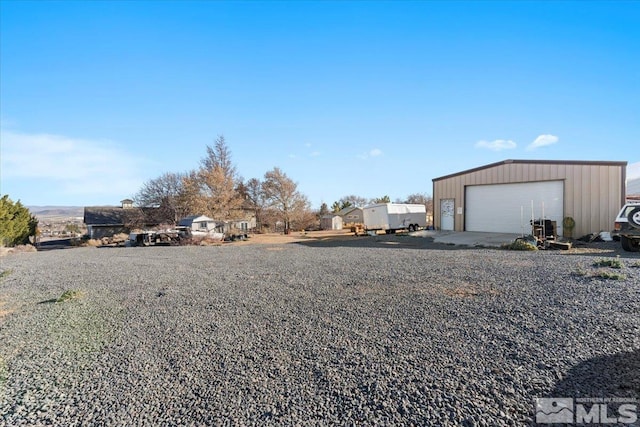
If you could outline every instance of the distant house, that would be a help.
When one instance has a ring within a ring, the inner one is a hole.
[[[350,206],[343,209],[336,213],[342,218],[343,224],[364,223],[363,214],[363,210],[362,208]]]
[[[228,227],[232,230],[237,230],[245,233],[256,228],[256,219],[254,215],[249,218],[243,219],[230,221],[227,223]]]
[[[138,228],[151,228],[156,227],[162,224],[173,224],[173,218],[169,215],[167,211],[161,208],[147,207],[142,208],[133,206],[133,201],[129,199],[125,199],[121,201],[121,206],[97,206],[84,208],[84,217],[83,221],[87,227],[88,236],[92,239],[99,239],[103,237],[109,237],[119,233],[128,233],[132,230]]]
[[[255,210],[251,206],[243,205],[240,210],[238,214],[237,219],[231,220],[225,222],[228,228],[225,232],[239,232],[246,233],[250,231],[255,230],[257,226],[257,222]]]
[[[341,217],[337,214],[329,214],[327,215],[323,215],[320,220],[320,228],[323,230],[342,230],[343,226],[343,221]]]
[[[204,215],[192,215],[181,219],[178,223],[178,227],[186,227],[190,229],[192,233],[197,234],[207,234],[215,232],[224,232],[224,224]]]
[[[178,226],[188,228],[195,234],[210,233],[216,232],[218,233],[233,234],[246,233],[256,228],[256,220],[253,211],[245,211],[246,217],[244,218],[226,221],[218,221],[204,215],[193,215],[186,217],[179,221]]]

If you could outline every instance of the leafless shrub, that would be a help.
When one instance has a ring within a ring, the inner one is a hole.
[[[200,240],[199,245],[202,246],[218,246],[222,245],[222,243],[219,239],[215,239],[210,237],[205,237]]]
[[[111,237],[110,240],[111,243],[121,243],[126,242],[129,238],[130,237],[126,234],[124,233],[120,233]]]
[[[25,244],[27,245],[18,245],[13,248],[13,252],[19,253],[36,252],[37,252],[37,250],[34,246],[30,244]]]
[[[218,246],[222,245],[222,241],[219,239],[215,239],[211,237],[204,236],[193,236],[180,239],[178,244],[181,246]]]

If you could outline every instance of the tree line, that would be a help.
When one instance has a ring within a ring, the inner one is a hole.
[[[391,203],[389,195],[370,199],[355,195],[345,196],[333,203],[330,209],[326,203],[322,203],[319,211],[312,211],[307,197],[298,190],[298,185],[277,166],[266,172],[262,178],[252,178],[245,181],[238,173],[224,136],[219,135],[212,146],[206,145],[206,154],[200,161],[198,167],[185,173],[167,172],[156,178],[146,181],[133,198],[138,206],[159,208],[163,217],[172,218],[176,222],[189,215],[198,214],[209,216],[217,220],[236,220],[245,218],[249,211],[255,216],[258,230],[266,229],[275,230],[277,225],[284,229],[307,229],[317,226],[319,218],[324,215],[338,212],[347,207],[361,207],[375,203]],[[411,203],[424,204],[430,214],[433,210],[432,197],[422,193],[414,193],[403,199],[396,199],[395,203]]]
[[[222,134],[215,141],[214,146],[206,146],[206,155],[201,160],[197,168],[185,173],[167,172],[158,177],[145,182],[134,198],[137,205],[143,207],[158,207],[167,218],[173,218],[175,223],[184,217],[194,214],[202,214],[218,220],[233,220],[244,219],[249,211],[255,216],[258,229],[266,228],[275,229],[278,222],[285,231],[292,228],[309,228],[309,222],[314,220],[307,197],[298,190],[296,183],[277,167],[265,173],[263,179],[253,178],[246,181],[239,175],[232,159],[231,152]]]
[[[206,146],[206,155],[201,159],[198,167],[185,173],[166,172],[156,178],[146,181],[135,195],[134,200],[139,207],[157,207],[162,218],[172,218],[174,224],[184,217],[194,214],[206,215],[218,220],[232,220],[245,219],[248,211],[255,216],[258,229],[276,229],[278,223],[283,230],[293,229],[307,229],[317,226],[319,218],[324,214],[335,213],[349,206],[362,207],[372,203],[387,203],[391,201],[388,195],[371,199],[355,195],[345,196],[333,203],[330,210],[326,203],[322,203],[319,211],[312,211],[307,197],[298,190],[296,183],[277,167],[265,173],[262,179],[252,178],[246,181],[238,174],[225,138],[221,134],[215,141],[214,146]],[[0,199],[0,245],[11,246],[28,242],[30,236],[36,236],[38,221],[20,201],[14,203],[7,194]],[[433,212],[433,202],[430,196],[416,192],[403,200],[396,198],[396,203],[416,203],[426,205],[428,214]]]

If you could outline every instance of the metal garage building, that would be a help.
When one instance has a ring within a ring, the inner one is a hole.
[[[612,230],[615,217],[625,200],[626,162],[600,161],[562,161],[506,160],[499,162],[433,179],[434,221],[435,228],[444,230],[516,233],[530,233],[529,220],[533,217],[537,219],[544,217],[557,223],[559,235],[563,235],[562,222],[565,217],[572,217],[576,223],[571,236],[578,237],[589,233]]]

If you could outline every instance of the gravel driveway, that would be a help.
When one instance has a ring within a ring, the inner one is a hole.
[[[11,255],[1,259],[0,300],[0,425],[470,425],[532,425],[535,420],[534,397],[640,397],[640,256],[619,257],[623,268],[593,267],[595,261],[616,259],[594,254],[565,254],[561,252],[517,252],[487,249],[460,249],[420,244],[410,237],[389,239],[363,238],[339,242],[203,247],[81,248]],[[78,291],[68,301],[56,302],[65,291]],[[605,273],[621,280],[601,278]]]

